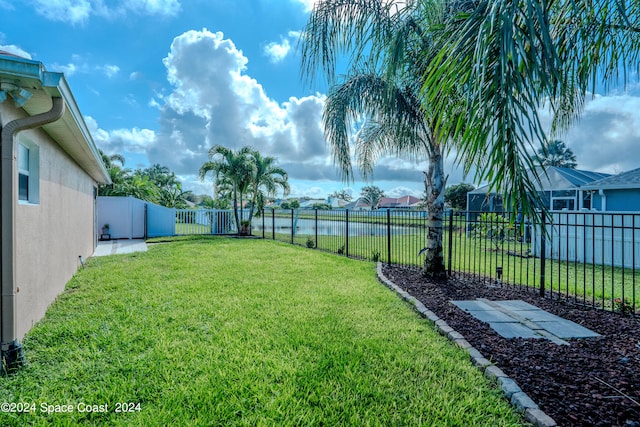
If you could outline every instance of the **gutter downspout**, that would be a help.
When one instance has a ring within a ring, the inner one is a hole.
[[[606,196],[603,189],[599,189],[598,192],[601,198],[601,209],[602,211],[606,211]]]
[[[1,262],[0,266],[1,282],[1,290],[0,347],[3,366],[2,373],[13,373],[26,363],[21,345],[17,338],[16,285],[15,268],[15,214],[18,196],[14,178],[16,155],[15,135],[23,130],[36,128],[55,121],[61,118],[65,111],[65,104],[63,98],[55,97],[52,101],[52,107],[49,111],[36,115],[14,120],[1,127],[0,194],[1,205],[0,212],[0,244]]]

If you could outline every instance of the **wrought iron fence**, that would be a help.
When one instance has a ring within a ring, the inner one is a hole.
[[[443,254],[448,274],[470,276],[474,279],[500,286],[532,287],[544,296],[569,300],[627,314],[637,313],[640,302],[639,272],[640,266],[640,213],[572,212],[553,212],[543,224],[534,224],[501,214],[481,212],[448,212],[443,223]],[[420,253],[425,245],[427,236],[427,217],[424,211],[392,210],[363,211],[345,210],[264,210],[259,218],[253,218],[252,233],[267,238],[335,253],[350,257],[418,268],[422,267],[424,259]]]

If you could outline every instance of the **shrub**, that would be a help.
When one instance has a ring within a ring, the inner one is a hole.
[[[315,248],[315,242],[311,237],[307,237],[306,246],[308,248]]]

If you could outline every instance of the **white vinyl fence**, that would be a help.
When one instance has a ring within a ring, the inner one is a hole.
[[[105,224],[109,224],[110,239],[133,239],[190,234],[229,234],[237,231],[233,217],[232,211],[222,210],[195,209],[183,210],[164,207],[132,197],[101,196],[97,198],[98,226],[100,231]]]
[[[545,258],[573,262],[631,268],[640,268],[640,214],[615,212],[560,211],[551,213],[551,221],[545,225],[547,232],[545,239]],[[542,226],[537,225],[532,234],[532,251],[535,256],[541,256],[542,236]]]

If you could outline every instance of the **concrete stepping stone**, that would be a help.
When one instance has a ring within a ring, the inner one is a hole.
[[[567,345],[570,344],[562,339],[568,338],[588,338],[601,336],[600,335],[576,323],[552,314],[524,301],[517,300],[492,301],[485,299],[462,301],[450,301],[456,306],[481,321],[489,324],[492,329],[505,338],[546,338],[557,344]]]

